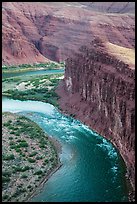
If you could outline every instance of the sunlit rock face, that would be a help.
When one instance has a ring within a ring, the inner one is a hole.
[[[3,2],[2,5],[2,64],[21,64],[39,62],[46,62],[47,58],[56,61],[63,61],[75,52],[82,44],[87,44],[96,36],[100,36],[110,42],[120,45],[124,45],[131,48],[134,44],[134,2],[84,2],[13,2]]]
[[[132,52],[133,56],[129,58],[128,64],[124,62],[121,53],[121,49],[124,50],[122,47],[118,47],[117,52],[117,56],[113,50],[109,50],[105,42],[98,39],[95,39],[90,43],[88,47],[84,46],[74,55],[66,61],[66,65],[65,76],[64,81],[61,82],[57,92],[61,96],[60,103],[61,108],[65,111],[75,115],[75,117],[79,119],[96,131],[110,140],[114,143],[119,150],[125,161],[127,165],[128,169],[128,176],[130,177],[133,187],[135,186],[135,152],[134,154],[135,146],[135,120],[134,122],[135,114],[135,86],[134,63],[134,52]],[[129,53],[135,49],[131,49],[128,53]]]

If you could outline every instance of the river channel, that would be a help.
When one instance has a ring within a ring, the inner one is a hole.
[[[60,74],[64,73],[64,69],[60,69],[48,70],[43,70],[45,69],[41,70],[30,71],[18,72],[13,72],[3,73],[2,76],[3,79],[12,77],[23,76],[38,75],[43,75],[56,74]]]
[[[34,197],[31,201],[34,202],[58,202],[64,202],[68,201],[81,202],[81,201],[86,202],[92,201],[97,202],[105,201],[104,202],[128,201],[127,197],[128,193],[125,177],[125,165],[121,157],[113,145],[101,136],[94,132],[77,120],[62,114],[53,106],[49,104],[44,103],[35,101],[21,101],[10,99],[4,97],[2,101],[2,105],[3,111],[7,111],[14,112],[24,115],[31,119],[41,126],[46,133],[55,138],[61,143],[62,147],[62,152],[60,155],[60,159],[63,165],[55,174],[54,173],[44,186],[41,192]]]
[[[2,111],[8,111],[20,114],[25,116],[29,118],[35,122],[49,135],[53,137],[59,141],[62,147],[62,150],[59,156],[62,164],[61,168],[53,174],[50,178],[44,185],[40,192],[35,195],[31,200],[31,202],[101,202],[123,202],[128,201],[128,190],[127,183],[125,177],[126,167],[124,162],[116,148],[108,141],[98,134],[90,129],[79,121],[72,118],[59,112],[53,105],[46,103],[35,101],[22,101],[10,99],[3,97],[2,102]]]

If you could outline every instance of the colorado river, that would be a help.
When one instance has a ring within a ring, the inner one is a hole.
[[[53,106],[49,104],[35,101],[21,101],[10,99],[4,97],[2,101],[2,107],[3,111],[16,112],[25,116],[36,122],[43,130],[51,136],[57,139],[61,143],[62,147],[62,151],[60,154],[60,158],[62,165],[60,169],[54,174],[51,177],[44,186],[39,194],[36,195],[30,202],[83,202],[121,202],[128,201],[128,191],[126,183],[125,174],[126,169],[123,161],[121,157],[113,145],[101,136],[94,132],[77,120],[62,114]]]
[[[25,76],[28,75],[26,76],[33,75],[43,75],[47,74],[45,75],[52,74],[60,74],[64,73],[64,69],[53,69],[55,70],[51,69],[53,70],[37,70],[31,71],[17,72],[13,72],[3,73],[2,76],[3,79],[13,77],[21,76]]]

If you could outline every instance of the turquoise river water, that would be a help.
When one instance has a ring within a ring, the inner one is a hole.
[[[37,123],[47,134],[55,138],[60,142],[62,147],[62,151],[59,156],[62,164],[63,164],[59,170],[55,172],[45,184],[40,193],[39,193],[32,198],[31,202],[103,202],[123,202],[128,201],[128,190],[125,177],[126,168],[124,163],[120,155],[114,146],[109,142],[101,136],[91,130],[86,126],[80,122],[68,116],[66,116],[61,113],[52,105],[46,103],[34,101],[22,101],[10,99],[3,97],[2,102],[2,107],[3,111],[15,112],[22,115],[26,116]]]
[[[17,72],[14,73],[14,72],[3,73],[2,76],[3,79],[13,77],[24,76],[28,75],[26,76],[35,75],[43,75],[56,74],[60,74],[64,73],[64,69],[56,69],[54,70],[36,70],[32,71],[31,69],[31,71]]]

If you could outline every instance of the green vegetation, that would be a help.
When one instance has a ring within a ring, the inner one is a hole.
[[[27,64],[15,65],[9,66],[5,66],[7,65],[2,66],[2,73],[6,73],[10,72],[8,73],[15,72],[21,72],[33,70],[38,70],[40,68],[51,70],[54,69],[59,69],[65,66],[65,63],[63,62],[58,63],[56,62],[48,62],[46,63],[41,63]]]
[[[3,171],[2,174],[2,176],[8,177],[6,176],[11,176],[11,172],[7,171]]]
[[[1,159],[6,160],[13,160],[14,159],[14,155],[12,154],[8,155],[3,155],[3,158]]]
[[[26,197],[36,188],[42,180],[43,176],[48,175],[51,170],[57,165],[58,161],[57,153],[54,146],[48,139],[43,130],[35,123],[23,116],[19,116],[15,114],[7,113],[3,113],[3,118],[4,118],[2,126],[3,130],[2,151],[2,186],[3,192],[2,198],[4,202],[8,201],[9,202],[25,201]],[[58,102],[57,102],[59,98],[55,91],[56,88],[64,74],[52,74],[50,75],[39,75],[15,77],[4,79],[2,81],[2,86],[3,94],[10,97],[14,99],[25,100],[34,100],[41,101],[52,104],[58,108]],[[4,66],[2,69],[3,73],[6,72],[17,72],[38,69],[57,69],[64,67],[64,63],[46,63],[44,64],[40,64],[13,66],[8,67]]]
[[[33,163],[37,160],[31,159],[33,158],[28,158],[28,161],[31,163]]]
[[[3,192],[2,198],[4,202],[9,201],[7,202],[20,201],[25,201],[26,198],[41,182],[43,177],[47,176],[51,170],[57,165],[58,161],[57,153],[53,144],[49,141],[47,136],[44,132],[37,124],[33,122],[29,119],[23,116],[19,116],[15,114],[9,113],[3,113],[3,126],[2,124],[3,132],[3,136],[4,140],[2,142],[2,194]],[[11,132],[15,131],[11,138]],[[18,132],[19,136],[17,138],[16,135]]]
[[[12,167],[13,169],[13,173],[18,172],[24,172],[30,169],[30,167],[28,166],[22,167],[18,166],[14,166]]]
[[[2,176],[2,183],[6,183],[10,181],[10,178],[8,176],[4,177],[6,176]]]
[[[22,178],[26,178],[29,177],[25,174],[24,174],[20,177]]]
[[[39,154],[37,152],[33,152],[28,156],[31,157],[32,157],[36,155],[37,154]]]
[[[6,91],[5,93],[9,94],[7,95],[9,96],[13,98],[13,99],[26,100],[34,100],[41,101],[52,104],[52,105],[57,106],[58,106],[57,102],[55,101],[57,101],[59,97],[58,96],[55,92],[55,89],[53,89],[49,91],[48,92],[47,88],[42,88],[38,89],[34,88],[35,89],[30,89],[25,91],[11,90]]]
[[[9,197],[7,194],[3,196],[2,199],[5,200],[6,198],[6,201]]]
[[[43,174],[43,171],[41,170],[39,170],[35,172],[34,175],[39,175]]]
[[[13,82],[9,82],[4,80],[3,85],[4,87],[4,83],[6,87],[9,86],[9,89],[7,89],[3,88],[3,94],[14,99],[25,100],[35,100],[44,102],[49,103],[59,108],[58,103],[59,96],[56,94],[55,90],[59,83],[60,79],[63,75],[61,74],[53,74],[55,75],[50,75],[38,76],[27,78],[30,80],[22,80],[22,77],[18,83],[14,82],[14,80],[11,81]],[[17,88],[17,86],[21,86],[23,84],[21,83],[25,83],[26,84],[24,89]],[[10,123],[6,124],[4,125],[10,125]],[[12,87],[14,88],[11,88]]]

